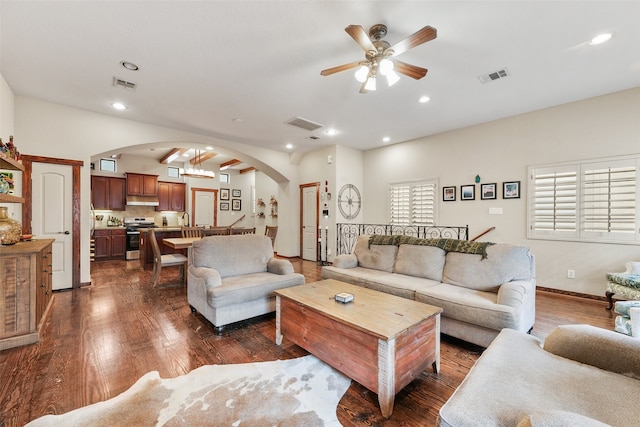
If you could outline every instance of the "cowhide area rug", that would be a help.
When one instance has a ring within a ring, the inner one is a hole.
[[[351,380],[313,356],[309,355],[298,359],[230,365],[207,365],[175,378],[161,379],[157,371],[149,372],[142,377],[129,389],[116,397],[59,415],[46,415],[31,422],[26,426],[84,426],[258,426],[339,426],[336,411],[339,401],[350,385]]]

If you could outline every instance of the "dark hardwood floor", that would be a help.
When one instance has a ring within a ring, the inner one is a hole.
[[[234,325],[218,336],[210,324],[199,315],[192,314],[187,303],[184,287],[172,286],[178,282],[177,270],[163,269],[159,288],[153,289],[148,284],[150,273],[140,270],[138,262],[108,261],[92,263],[92,286],[80,289],[55,293],[52,307],[41,329],[41,339],[39,343],[0,352],[0,427],[19,426],[45,414],[66,412],[82,406],[114,397],[128,388],[147,371],[157,370],[164,379],[184,374],[204,364],[225,364],[295,358],[308,353],[285,339],[282,346],[275,345],[275,316],[269,315]],[[435,375],[429,369],[396,396],[393,416],[388,420],[382,418],[375,394],[353,382],[337,408],[339,420],[346,426],[436,426],[438,410],[464,378],[481,353],[483,349],[443,336],[441,350],[441,372]],[[605,302],[538,291],[537,297],[537,318],[532,334],[543,338],[558,324],[585,323],[609,329],[613,329],[613,314],[605,309]],[[320,280],[320,268],[311,262],[292,260],[297,271],[305,274],[307,282]]]

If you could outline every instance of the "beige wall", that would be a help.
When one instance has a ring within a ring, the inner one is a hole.
[[[358,222],[387,223],[387,188],[389,183],[438,177],[441,186],[457,186],[458,201],[443,203],[439,197],[439,223],[447,225],[469,225],[471,237],[492,225],[498,228],[483,240],[529,245],[537,258],[538,286],[598,295],[604,294],[606,271],[622,271],[625,261],[640,260],[640,248],[636,245],[623,245],[530,240],[526,238],[526,169],[531,165],[598,157],[640,153],[640,89],[634,89],[526,114],[365,152],[333,146],[297,157],[252,146],[213,139],[198,135],[70,108],[14,95],[0,74],[0,137],[6,138],[15,131],[17,144],[23,153],[81,160],[87,165],[82,174],[82,215],[88,215],[89,197],[89,163],[92,156],[133,145],[169,146],[177,140],[224,147],[253,163],[275,183],[261,184],[257,177],[256,187],[278,192],[279,224],[288,224],[278,232],[278,252],[286,256],[298,255],[299,183],[328,180],[332,199],[328,202],[332,217],[320,223],[334,232],[336,222],[344,222],[337,212],[337,192],[344,183],[358,183],[363,197],[363,210]],[[459,186],[472,183],[478,173],[484,183],[518,180],[522,182],[522,198],[513,200],[480,201],[478,193],[475,201],[459,201]],[[88,228],[83,221],[82,240],[81,281],[89,281]],[[493,207],[503,208],[503,215],[489,215],[488,210]],[[576,269],[576,279],[566,279],[566,269]],[[327,155],[333,155],[333,164],[327,162]],[[251,158],[244,154],[249,152],[256,156]]]
[[[537,259],[537,281],[540,286],[603,296],[606,286],[605,273],[615,271],[624,271],[624,263],[631,260],[640,260],[640,246],[626,245],[562,242],[527,239],[526,227],[527,211],[527,166],[538,164],[640,153],[640,88],[634,89],[551,108],[369,151],[364,152],[364,223],[387,223],[388,211],[379,207],[388,207],[387,190],[389,183],[438,177],[440,186],[457,186],[457,202],[442,202],[441,189],[439,196],[439,225],[469,225],[471,238],[493,225],[497,229],[481,240],[505,243],[523,244],[530,246]],[[473,184],[475,175],[480,175],[482,183],[499,183],[498,200],[480,200],[478,184],[475,201],[460,201],[460,185]],[[521,181],[522,198],[503,200],[501,184],[505,181]],[[503,215],[488,215],[489,208],[503,208]],[[566,278],[568,269],[576,269],[576,278],[572,280]]]
[[[4,141],[8,141],[10,135],[13,135],[14,131],[14,95],[2,75],[0,73],[0,137]]]
[[[14,100],[14,125],[18,147],[25,154],[80,160],[86,164],[81,173],[81,218],[89,218],[90,200],[90,171],[89,166],[92,156],[115,152],[126,151],[126,147],[141,147],[172,148],[177,141],[203,147],[210,145],[258,168],[278,184],[279,197],[280,221],[291,225],[297,231],[297,204],[289,202],[298,198],[297,194],[281,194],[297,187],[298,167],[291,162],[289,154],[236,142],[217,139],[178,130],[147,124],[50,103],[17,95]],[[81,282],[88,282],[90,278],[89,244],[90,222],[83,220],[81,234]],[[286,230],[278,231],[279,251],[283,256],[294,256],[298,254],[297,237]]]

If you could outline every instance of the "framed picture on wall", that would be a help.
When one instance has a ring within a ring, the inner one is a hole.
[[[455,201],[456,199],[456,187],[454,186],[449,186],[447,187],[443,187],[443,201]]]
[[[230,196],[229,189],[221,189],[220,192],[220,199],[223,200],[229,200],[230,198]]]
[[[241,190],[239,189],[233,189],[232,192],[232,197],[237,198],[241,197]]]
[[[223,211],[228,211],[229,209],[229,202],[221,202],[220,205],[220,210]]]
[[[461,188],[461,200],[475,200],[475,185],[462,185]]]
[[[489,200],[496,199],[497,197],[497,184],[495,183],[491,183],[489,184],[482,184],[481,187],[481,200]]]
[[[503,199],[509,199],[520,198],[520,181],[514,181],[510,182],[503,182]]]
[[[232,202],[232,210],[235,211],[240,211],[241,209],[241,200],[239,199],[233,199]]]

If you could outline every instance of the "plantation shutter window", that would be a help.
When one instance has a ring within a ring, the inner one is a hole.
[[[407,185],[394,185],[389,188],[390,206],[390,224],[397,225],[410,223],[410,187]]]
[[[604,163],[586,164],[582,166],[582,197],[583,201],[582,214],[583,228],[585,236],[612,237],[618,239],[633,239],[636,229],[637,213],[636,209],[637,203],[637,169],[636,162],[631,160],[624,160]]]
[[[533,238],[620,243],[640,243],[640,173],[640,155],[623,157],[600,159],[573,164],[564,164],[529,168],[529,196],[528,237]]]
[[[436,219],[436,198],[437,182],[434,180],[420,182],[396,184],[390,185],[389,190],[389,223],[395,225],[435,225]]]
[[[556,168],[543,168],[534,170],[530,176],[532,181],[530,186],[533,192],[533,222],[530,226],[530,231],[535,235],[542,236],[552,234],[577,237],[577,180],[578,174],[575,165]]]

